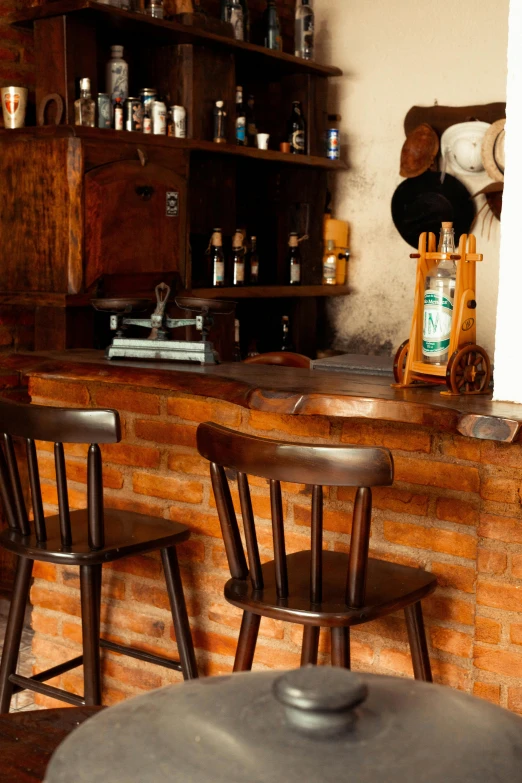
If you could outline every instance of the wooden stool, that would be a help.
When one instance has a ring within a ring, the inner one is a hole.
[[[279,352],[271,352],[255,355],[244,360],[244,363],[252,364],[275,365],[290,367],[310,369],[311,362],[308,357],[301,354],[291,352],[281,351]]]
[[[0,491],[9,527],[0,534],[0,545],[18,555],[13,593],[0,666],[0,713],[8,712],[13,693],[27,689],[79,706],[101,704],[100,647],[183,672],[185,680],[198,676],[175,546],[189,537],[189,530],[182,524],[117,510],[104,510],[101,453],[98,443],[117,443],[121,440],[119,414],[109,410],[56,408],[0,401],[0,431],[3,435],[4,449],[0,448]],[[179,654],[180,662],[100,639],[102,563],[154,550],[161,551]],[[16,672],[25,608],[28,599],[34,560],[80,567],[80,582],[83,655],[30,677],[19,676]],[[70,512],[69,508],[63,443],[91,444],[88,451],[87,509]],[[58,516],[44,517],[35,440],[54,442],[54,448],[59,511]],[[29,524],[12,437],[25,440],[35,531]],[[56,687],[44,684],[47,680],[83,664],[84,673],[84,697],[78,696]]]
[[[432,681],[420,600],[436,588],[436,578],[428,572],[368,557],[372,504],[370,487],[388,485],[393,482],[393,460],[388,449],[345,445],[311,445],[271,440],[240,433],[208,422],[198,426],[197,439],[199,453],[211,462],[210,471],[231,577],[225,586],[225,600],[244,611],[233,671],[250,670],[252,665],[261,616],[304,625],[301,665],[317,663],[320,626],[331,628],[331,657],[333,665],[350,667],[350,628],[404,608],[416,680]],[[323,486],[357,486],[350,553],[323,551]],[[311,549],[286,556],[280,481],[313,485],[311,519]],[[272,517],[274,560],[261,565],[247,474],[269,479]],[[247,565],[225,468],[236,472],[248,561]]]

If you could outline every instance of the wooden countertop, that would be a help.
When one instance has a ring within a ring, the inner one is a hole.
[[[518,441],[522,420],[522,405],[492,401],[490,396],[442,397],[438,389],[397,390],[390,387],[389,379],[344,373],[233,363],[202,367],[194,364],[117,360],[107,361],[101,351],[71,351],[63,352],[8,354],[0,359],[0,369],[18,371],[25,375],[64,380],[107,383],[149,388],[221,399],[255,410],[284,414],[366,418],[421,425],[476,438],[508,442]]]

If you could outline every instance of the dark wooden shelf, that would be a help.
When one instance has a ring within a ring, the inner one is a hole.
[[[349,295],[350,291],[349,286],[309,285],[289,286],[243,286],[212,288],[194,288],[192,294],[199,297],[208,298],[244,299],[249,298],[285,298],[308,297],[323,297]]]
[[[135,31],[138,24],[148,35],[166,43],[175,44],[208,44],[218,48],[230,49],[237,55],[252,58],[261,58],[265,64],[276,68],[282,72],[307,73],[323,76],[339,76],[343,74],[339,68],[322,65],[281,52],[274,51],[257,45],[221,36],[201,28],[181,24],[180,22],[156,19],[146,15],[122,10],[110,5],[98,3],[93,0],[59,0],[55,2],[49,2],[44,5],[30,8],[20,13],[9,16],[7,21],[12,24],[31,27],[35,20],[72,13],[91,17],[102,16],[105,24],[110,20],[115,29]]]
[[[184,149],[195,153],[199,152],[240,157],[260,161],[330,170],[343,170],[347,168],[347,164],[341,160],[332,161],[325,157],[288,154],[273,150],[260,150],[256,148],[242,147],[229,144],[216,144],[211,141],[188,139],[183,139],[125,131],[119,131],[70,125],[30,127],[12,130],[0,129],[0,133],[6,138],[10,137],[15,139],[25,135],[30,135],[36,138],[61,137],[75,137],[108,142],[124,142],[144,146],[159,146],[174,150]]]

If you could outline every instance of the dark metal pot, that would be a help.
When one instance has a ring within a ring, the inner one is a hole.
[[[392,783],[500,783],[522,781],[522,719],[498,707],[446,687],[402,679],[365,674],[358,675],[339,668],[311,667],[288,672],[246,673],[197,680],[161,689],[129,700],[91,718],[64,741],[53,756],[45,780],[49,783],[100,783],[303,783],[307,782]]]

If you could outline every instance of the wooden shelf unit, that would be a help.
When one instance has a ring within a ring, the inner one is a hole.
[[[193,295],[204,298],[245,299],[255,299],[323,297],[342,296],[350,294],[349,286],[314,285],[261,286],[238,286],[211,288],[196,288],[192,290]]]

